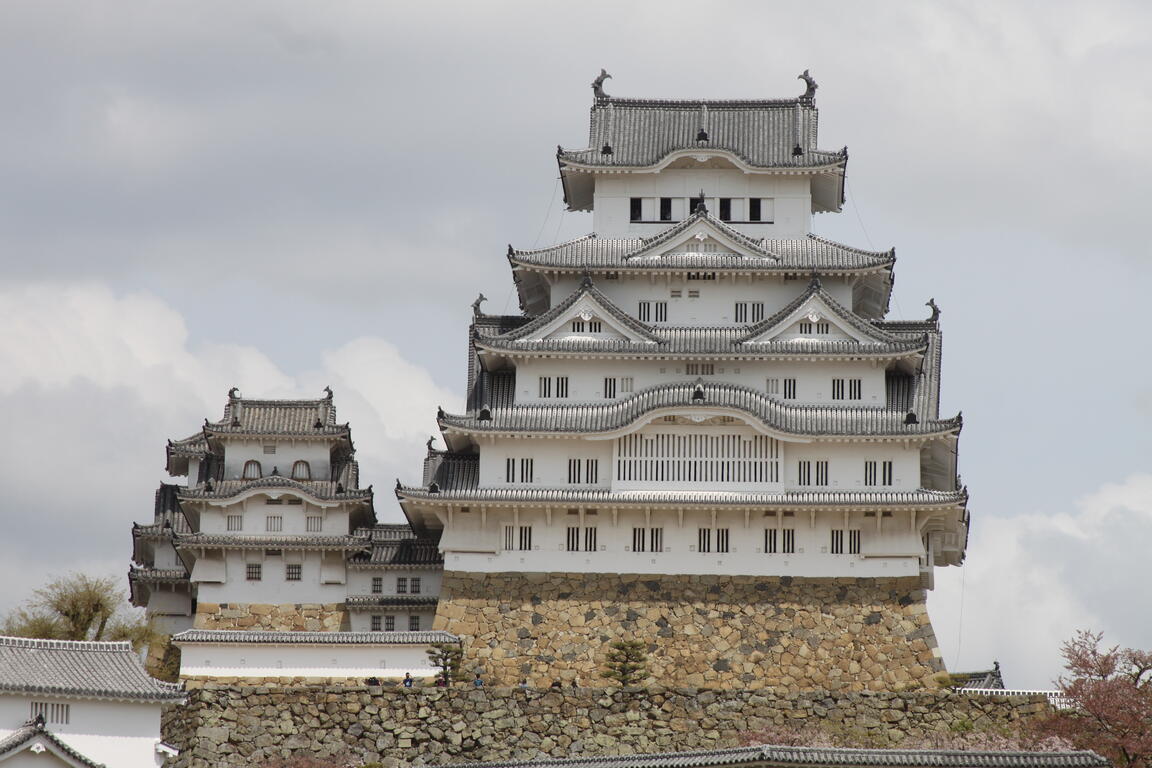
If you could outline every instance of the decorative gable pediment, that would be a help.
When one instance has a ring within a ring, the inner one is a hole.
[[[863,344],[870,343],[892,343],[897,339],[876,329],[854,315],[823,290],[818,280],[814,280],[807,291],[775,315],[752,327],[740,343],[745,344],[759,344],[787,341],[839,342],[852,341]]]
[[[586,341],[592,339],[643,344],[647,343],[656,344],[658,340],[648,326],[629,316],[595,288],[590,279],[586,278],[575,292],[553,309],[503,337],[506,341],[526,343],[546,341]]]
[[[642,248],[626,257],[626,261],[656,261],[674,254],[679,258],[699,254],[702,259],[718,256],[733,256],[758,261],[778,261],[779,257],[764,250],[760,241],[750,238],[710,215],[705,210],[694,214],[662,235],[652,239]]]

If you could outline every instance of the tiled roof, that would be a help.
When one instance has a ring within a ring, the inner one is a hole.
[[[743,234],[707,213],[696,213],[656,236],[645,238],[602,238],[590,235],[551,247],[537,250],[509,250],[508,258],[513,266],[536,267],[577,272],[597,272],[715,270],[750,272],[809,273],[813,271],[824,273],[890,270],[895,262],[895,251],[880,252],[858,249],[811,235],[803,238],[781,239],[754,239]],[[657,252],[663,245],[701,221],[706,221],[736,241],[750,254],[714,252],[673,252],[661,256]]]
[[[519,341],[539,332],[567,312],[584,297],[601,306],[616,322],[652,344],[656,342],[656,336],[651,326],[641,322],[622,310],[596,288],[591,279],[585,277],[577,289],[565,299],[547,312],[514,330],[504,334],[500,338],[510,341]]]
[[[409,523],[398,523],[394,524],[378,524],[370,528],[357,529],[356,533],[366,535],[374,542],[381,541],[397,541],[416,538],[416,534]]]
[[[369,544],[368,537],[356,535],[341,536],[301,535],[266,535],[212,534],[197,533],[176,536],[174,542],[177,549],[206,547],[217,548],[259,549],[266,548],[293,549],[325,549],[354,550],[366,548]]]
[[[153,583],[187,581],[190,576],[185,568],[162,569],[149,567],[142,567],[132,564],[128,575],[130,581],[144,581]]]
[[[760,764],[771,766],[816,766],[928,768],[1109,768],[1110,763],[1098,754],[1088,751],[1034,752],[873,749],[860,749],[760,745],[706,751],[616,756],[604,756],[508,762],[475,763],[472,768],[720,768],[733,765]]]
[[[930,507],[963,505],[967,499],[967,490],[945,491],[919,489],[912,491],[817,491],[766,493],[727,491],[696,491],[674,490],[642,491],[612,491],[607,489],[545,488],[520,485],[495,488],[479,488],[479,456],[474,454],[468,455],[444,455],[430,485],[423,487],[401,486],[396,489],[397,497],[429,500],[512,503],[577,503],[591,505],[622,506],[633,504],[648,505],[740,505],[775,508],[842,506],[865,508],[884,506]]]
[[[348,608],[356,610],[365,610],[380,607],[422,607],[435,606],[438,601],[437,595],[393,595],[389,596],[373,595],[351,595],[346,598],[345,604]]]
[[[960,416],[947,419],[926,419],[907,424],[905,415],[885,409],[838,407],[785,404],[751,388],[726,383],[698,382],[677,382],[652,387],[606,404],[534,405],[515,405],[509,408],[492,409],[485,420],[478,412],[464,415],[443,414],[438,420],[442,429],[473,433],[603,433],[623,428],[652,412],[669,408],[721,408],[742,411],[781,433],[809,436],[908,437],[957,433],[963,424]]]
[[[205,434],[281,435],[298,437],[311,436],[345,437],[349,435],[348,424],[338,424],[330,390],[327,397],[314,400],[258,400],[241,398],[234,390],[230,394],[222,419],[217,422],[205,422]]]
[[[231,498],[243,492],[255,489],[276,489],[293,490],[307,496],[321,500],[346,501],[372,499],[372,489],[345,488],[339,482],[314,480],[310,481],[300,481],[277,475],[250,480],[223,480],[207,483],[195,487],[179,489],[180,500],[212,499],[224,499]]]
[[[557,150],[560,163],[597,167],[646,167],[654,165],[678,150],[721,150],[731,152],[749,166],[760,168],[808,168],[843,164],[847,159],[846,149],[834,152],[816,149],[818,113],[813,104],[799,99],[720,101],[690,100],[651,100],[607,98],[597,100],[591,109],[588,149]],[[707,141],[699,141],[700,130],[706,131]]]
[[[29,722],[6,737],[0,740],[0,763],[17,753],[30,747],[30,743],[39,739],[41,743],[48,743],[47,749],[54,753],[69,765],[87,768],[105,768],[105,764],[95,762],[78,752],[46,728],[42,717]]]
[[[138,657],[127,642],[93,642],[32,639],[0,636],[0,693],[34,694],[143,701],[165,701],[183,698],[183,693],[178,685],[155,680],[146,673]]]
[[[204,455],[208,450],[208,444],[203,432],[199,432],[181,440],[169,440],[167,448],[169,456],[176,456],[199,457]]]
[[[180,632],[172,637],[174,644],[211,643],[301,644],[346,645],[375,644],[421,644],[458,642],[459,637],[443,631],[369,632],[248,631],[244,630],[201,630],[193,629]]]
[[[348,561],[349,566],[368,569],[375,568],[384,568],[389,569],[406,568],[434,569],[443,567],[443,557],[439,551],[437,541],[430,539],[423,538],[397,541],[373,540],[370,551],[358,553]]]

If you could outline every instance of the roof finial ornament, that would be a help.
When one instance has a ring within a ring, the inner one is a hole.
[[[928,321],[934,323],[938,321],[941,311],[934,301],[934,298],[930,298],[928,302],[924,305],[927,306],[931,309],[931,315]]]
[[[237,399],[239,396],[239,391],[237,387],[233,386],[228,392],[229,399]]]
[[[333,392],[330,386],[326,386],[323,390],[326,394],[326,399],[331,400],[333,399]]]
[[[804,80],[806,84],[806,92],[799,97],[801,101],[812,103],[814,100],[815,93],[818,86],[813,77],[809,74],[809,70],[805,68],[804,72],[797,78]]]
[[[433,451],[433,444],[435,440],[435,435],[430,436],[426,444],[427,449],[429,452]]]
[[[476,300],[472,304],[472,308],[474,317],[478,317],[482,314],[480,306],[487,299],[481,291],[478,296]]]
[[[697,198],[694,198],[693,213],[697,213],[706,214],[708,211],[705,200],[705,194],[702,188]]]
[[[611,79],[612,76],[606,72],[606,70],[602,68],[599,76],[592,82],[591,86],[594,91],[594,96],[596,100],[608,99],[612,98],[603,89],[603,84],[606,79]]]

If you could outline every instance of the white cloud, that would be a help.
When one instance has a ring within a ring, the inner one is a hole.
[[[352,423],[364,482],[377,484],[380,518],[397,518],[390,483],[397,474],[416,478],[424,441],[435,428],[435,407],[459,408],[458,397],[436,385],[427,372],[402,358],[392,343],[368,336],[316,354],[311,371],[290,377],[256,349],[226,343],[189,347],[184,317],[160,300],[145,294],[117,294],[101,283],[55,284],[45,282],[0,284],[0,350],[0,413],[6,414],[7,438],[0,467],[5,535],[0,548],[1,612],[20,601],[48,577],[82,567],[100,573],[127,571],[131,522],[150,519],[153,492],[161,480],[165,439],[193,434],[206,417],[219,419],[228,387],[235,385],[252,397],[313,397],[328,383],[335,389],[339,417]]]
[[[1146,581],[1146,543],[1152,539],[1152,474],[1136,474],[1119,483],[1108,483],[1081,499],[1068,511],[1034,511],[1007,518],[981,519],[977,510],[964,568],[937,573],[937,588],[930,598],[930,612],[947,665],[954,671],[982,669],[999,659],[1010,687],[1049,688],[1063,669],[1059,648],[1078,628],[1104,632],[1108,643],[1147,648],[1152,644],[1140,590]]]

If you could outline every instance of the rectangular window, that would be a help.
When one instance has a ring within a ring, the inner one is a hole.
[[[598,320],[589,320],[589,332],[594,333],[601,333],[603,329],[602,321]]]
[[[667,301],[653,301],[655,311],[654,322],[667,322],[668,312],[668,305]]]
[[[285,569],[285,581],[301,581],[302,577],[302,564],[286,564]]]
[[[778,530],[775,528],[766,528],[764,532],[764,552],[767,554],[774,554],[778,552]]]
[[[420,617],[417,615],[410,615],[408,622],[408,630],[414,632],[420,630]]]
[[[731,198],[719,198],[719,218],[723,221],[731,221],[732,217],[731,213],[732,207],[732,202]]]
[[[882,462],[882,484],[885,486],[889,486],[893,485],[893,462],[889,460]]]
[[[738,323],[746,323],[748,320],[748,302],[735,302],[734,321]]]
[[[795,529],[788,528],[781,530],[782,540],[781,552],[785,554],[791,554],[795,553]]]
[[[672,198],[663,197],[659,199],[659,221],[672,221]]]
[[[832,378],[832,400],[861,400],[862,380],[858,378],[852,379]]]
[[[797,484],[801,486],[807,486],[811,485],[811,468],[812,462],[809,460],[800,460],[798,463]]]
[[[397,580],[396,590],[396,594],[408,594],[408,577],[398,577]]]
[[[642,220],[642,198],[634,197],[630,199],[630,222],[638,222]]]
[[[651,319],[652,302],[643,300],[638,302],[638,312],[637,316],[640,321],[645,322],[649,322]]]
[[[598,483],[598,459],[587,459],[585,462],[585,483],[588,484],[593,485]]]
[[[585,331],[585,322],[581,319],[575,319],[571,321],[571,330],[574,332],[581,333]]]
[[[604,380],[604,397],[608,399],[615,398],[616,396],[617,382],[615,377],[606,377]]]
[[[618,380],[618,391],[621,393],[631,393],[633,390],[633,377],[620,377]]]
[[[552,378],[547,376],[538,377],[538,398],[550,398],[552,395]]]
[[[579,551],[580,545],[580,528],[577,526],[569,526],[567,529],[567,544],[566,549],[570,552]]]
[[[841,529],[834,529],[831,531],[830,554],[843,554],[844,538],[844,531]]]
[[[246,580],[251,581],[258,581],[262,580],[262,563],[248,563],[246,566]]]
[[[690,281],[694,280],[705,281],[712,281],[716,280],[716,272],[688,272],[685,278]],[[691,291],[690,296],[691,298]]]
[[[764,302],[750,302],[751,318],[751,322],[756,323],[761,322],[764,318]]]
[[[817,322],[816,325],[816,334],[829,334],[830,330],[830,324],[827,322]]]
[[[266,517],[266,532],[278,532],[282,531],[283,525],[283,517],[279,515],[270,515]]]
[[[577,484],[581,483],[582,475],[582,461],[579,459],[569,459],[568,464],[568,480],[569,484]]]
[[[263,445],[263,453],[266,455],[272,455],[276,454],[277,450],[277,445]]]
[[[559,398],[568,398],[568,392],[569,378],[566,376],[558,376],[555,383],[556,397]]]
[[[748,201],[748,221],[758,222],[761,221],[761,198],[750,198]]]
[[[532,483],[534,476],[534,460],[529,458],[516,459],[514,458],[506,458],[506,482],[513,483],[513,482]]]
[[[815,468],[816,472],[815,483],[816,486],[827,486],[829,483],[829,462],[826,460],[815,461]]]
[[[877,461],[865,461],[864,466],[864,486],[873,486],[877,485]]]
[[[290,505],[303,505],[303,500],[298,498],[289,498],[286,502]],[[298,478],[294,477],[293,479],[307,479],[306,477],[302,477]]]
[[[716,528],[715,535],[716,553],[729,553],[729,528]]]
[[[632,537],[632,552],[646,552],[646,529],[642,527],[634,527]]]
[[[688,292],[688,298],[692,299],[693,298],[700,298],[700,291],[697,289],[689,289]]]
[[[766,381],[766,394],[773,395],[779,395],[779,378],[768,378]]]
[[[785,378],[783,381],[783,398],[786,400],[793,400],[797,399],[797,380],[794,378]]]
[[[267,505],[283,505],[284,500],[277,498],[278,499],[267,498],[264,503]]]
[[[410,594],[416,595],[422,593],[422,581],[421,577],[410,577]]]
[[[589,526],[584,529],[584,551],[591,552],[597,551],[597,528],[594,526]]]
[[[393,615],[384,615],[384,631],[389,632],[395,632],[395,621],[396,617]]]
[[[372,577],[371,584],[371,592],[374,594],[382,594],[383,590],[383,577]]]
[[[813,323],[805,321],[799,323],[799,333],[803,335],[812,335]]]
[[[504,551],[511,551],[515,549],[515,527],[507,524],[504,528]]]
[[[522,458],[520,461],[520,482],[525,483],[530,483],[534,482],[534,459],[528,458]]]
[[[861,550],[861,529],[851,529],[848,531],[849,537],[848,548],[849,554],[860,554]]]
[[[306,532],[322,532],[323,517],[319,516],[306,516]]]
[[[697,551],[703,553],[711,552],[711,528],[698,528],[698,538]]]
[[[844,400],[844,378],[832,378],[832,400]]]
[[[506,474],[505,481],[509,483],[515,482],[515,474],[516,460],[513,458],[506,458]]]
[[[243,521],[242,515],[227,515],[227,531],[241,531],[243,527],[242,525]]]
[[[372,615],[371,620],[370,629],[374,632],[378,632],[382,631],[382,621],[383,617],[380,615]]]
[[[671,289],[670,292],[670,298],[682,298],[682,289]]]
[[[685,363],[685,371],[687,375],[715,375],[715,367],[714,363]]]
[[[519,526],[519,549],[522,551],[528,551],[532,550],[532,526]]]
[[[31,718],[34,719],[39,716],[43,718],[47,724],[69,724],[70,720],[70,704],[57,702],[39,702],[33,701],[31,704]]]
[[[659,527],[654,527],[649,529],[649,551],[654,552],[663,552],[663,529]]]
[[[862,380],[858,378],[848,380],[848,400],[862,400]]]

